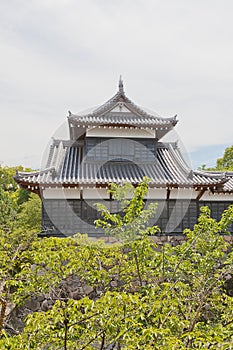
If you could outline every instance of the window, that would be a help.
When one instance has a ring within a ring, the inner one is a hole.
[[[97,161],[101,160],[108,161],[121,161],[154,162],[156,158],[156,148],[157,148],[155,140],[149,140],[118,138],[113,138],[109,139],[105,138],[86,138],[86,159],[89,161]]]

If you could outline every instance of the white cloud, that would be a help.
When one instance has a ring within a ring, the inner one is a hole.
[[[233,87],[233,30],[231,17],[233,6],[231,1],[200,1],[190,2],[184,1],[120,0],[116,2],[100,0],[73,1],[69,0],[39,0],[26,1],[12,0],[0,3],[0,52],[1,56],[0,75],[0,103],[1,109],[0,148],[0,161],[30,165],[31,158],[39,159],[49,138],[65,118],[68,109],[75,112],[102,103],[115,93],[119,74],[123,75],[126,92],[136,103],[157,111],[162,115],[167,116],[178,114],[179,122],[177,130],[189,151],[203,146],[232,143],[233,111],[232,93]]]

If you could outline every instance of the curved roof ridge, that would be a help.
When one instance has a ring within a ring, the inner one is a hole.
[[[116,94],[104,103],[102,104],[98,107],[94,109],[95,110],[89,113],[80,115],[78,114],[73,114],[72,112],[68,111],[69,114],[68,119],[74,117],[92,117],[102,113],[107,112],[113,108],[114,104],[118,102],[118,100],[116,100],[122,96],[125,96],[124,91],[123,93],[118,91]]]
[[[191,169],[185,161],[178,149],[177,144],[175,149],[171,143],[170,142],[168,146],[170,150],[170,152],[173,158],[177,163],[184,173],[188,176],[190,175],[191,171]]]
[[[225,174],[227,176],[233,176],[233,172],[232,170],[228,171],[228,170],[225,171],[211,170],[207,172],[215,175]]]
[[[226,174],[225,172],[221,172],[217,173],[205,171],[199,170],[194,170],[193,173],[195,173],[197,175],[201,176],[205,176],[212,177],[218,179],[226,179]]]
[[[37,175],[42,174],[52,170],[53,170],[54,172],[55,168],[54,166],[50,167],[49,167],[42,170],[38,170],[29,172],[19,171],[17,169],[16,173],[16,177],[21,176],[28,175],[26,176]]]
[[[118,91],[117,93],[104,103],[102,104],[98,107],[92,112],[86,115],[92,115],[99,112],[102,112],[102,108],[104,111],[105,109],[107,110],[112,108],[112,104],[114,104],[119,101],[118,100],[119,98],[124,97],[124,98],[126,97],[124,92],[122,92]]]

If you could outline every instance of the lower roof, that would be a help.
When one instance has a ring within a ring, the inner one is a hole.
[[[159,187],[182,187],[205,188],[209,187],[213,192],[220,192],[233,193],[233,172],[226,173],[216,172],[193,171],[188,167],[181,154],[179,149],[175,143],[163,143],[159,142],[157,148],[157,159],[153,162],[141,163],[126,161],[111,161],[105,162],[89,161],[83,158],[84,148],[83,143],[72,143],[61,140],[55,140],[51,148],[47,168],[39,171],[29,172],[18,172],[15,178],[20,185],[26,187],[39,186],[81,186],[85,185],[94,186],[106,186],[111,182],[120,183],[128,181],[135,185],[139,183],[145,175],[151,179],[150,186]]]

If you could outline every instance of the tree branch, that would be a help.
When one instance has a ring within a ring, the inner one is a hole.
[[[1,297],[0,300],[1,305],[0,320],[0,332],[2,332],[4,321],[6,311],[7,301]]]

